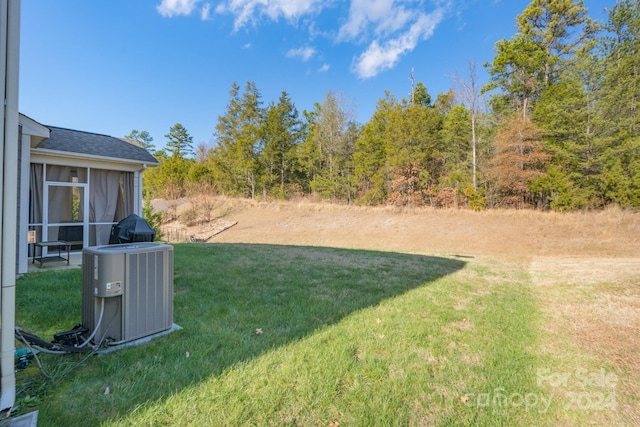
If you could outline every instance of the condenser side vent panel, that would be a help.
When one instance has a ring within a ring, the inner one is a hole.
[[[129,286],[124,302],[124,334],[127,340],[132,340],[172,328],[173,321],[173,270],[172,259],[166,251],[151,251],[139,253],[126,253],[126,282]]]

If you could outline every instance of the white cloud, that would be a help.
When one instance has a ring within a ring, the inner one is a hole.
[[[210,19],[210,10],[211,6],[209,3],[205,3],[202,8],[201,11],[201,18],[202,20],[206,20]]]
[[[304,62],[305,62],[312,58],[316,51],[313,47],[302,47],[301,48],[293,49],[289,50],[286,54],[287,57],[294,58],[300,58]]]
[[[329,71],[330,67],[330,65],[326,63],[324,63],[318,70],[319,73],[323,73]]]
[[[202,3],[202,0],[162,0],[160,4],[156,8],[159,13],[164,17],[183,16],[188,16],[198,9],[199,3]],[[211,7],[209,3],[205,2],[201,7],[199,12],[202,20],[207,20],[210,16],[210,9]]]
[[[419,41],[428,39],[433,33],[436,27],[444,17],[444,9],[438,9],[430,14],[421,13],[409,28],[409,29],[392,38],[384,39],[380,42],[377,39],[371,42],[369,46],[355,61],[353,65],[353,71],[361,78],[370,78],[387,69],[393,68],[403,55],[415,49]]]
[[[216,7],[216,13],[229,13],[235,16],[234,23],[234,29],[235,31],[250,23],[254,23],[263,15],[276,22],[281,17],[290,21],[295,20],[305,15],[312,14],[331,4],[331,1],[323,0],[225,0]]]
[[[449,0],[354,0],[350,0],[348,16],[341,26],[317,30],[318,25],[328,23],[317,19],[323,10],[333,8],[342,2],[336,0],[221,0],[213,11],[218,14],[228,14],[233,16],[234,24],[234,32],[248,25],[256,25],[262,20],[278,21],[282,18],[290,23],[300,24],[309,30],[309,37],[326,37],[335,42],[360,44],[368,42],[368,47],[353,59],[352,71],[361,78],[370,78],[387,69],[393,68],[403,56],[415,49],[418,43],[431,37],[437,26],[444,17],[447,6],[439,7],[429,14],[426,9],[428,4],[443,5],[452,5]],[[203,20],[210,19],[211,7],[210,3],[204,0],[162,0],[157,7],[159,13],[164,16],[189,15],[198,10]],[[310,47],[289,50],[285,56],[308,61],[316,55],[317,51]],[[323,64],[319,71],[326,72],[329,68],[329,64]],[[336,11],[342,11],[341,7],[335,7]]]
[[[339,29],[338,40],[353,40],[366,37],[370,31],[379,36],[392,33],[404,27],[418,11],[406,8],[402,1],[390,0],[352,0],[351,2],[348,21]]]
[[[194,9],[197,4],[200,0],[162,0],[160,4],[157,7],[158,12],[163,16],[168,17],[179,15],[190,15]]]

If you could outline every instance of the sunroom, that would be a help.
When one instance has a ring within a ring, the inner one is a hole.
[[[78,252],[84,247],[108,244],[112,226],[132,213],[142,216],[142,174],[147,167],[159,165],[157,160],[145,149],[134,141],[94,133],[42,125],[22,114],[19,116],[21,145],[19,175],[19,200],[17,273],[27,272],[29,261],[33,262],[33,258],[46,256],[48,251],[60,250],[42,243],[59,241],[73,243],[65,249]]]

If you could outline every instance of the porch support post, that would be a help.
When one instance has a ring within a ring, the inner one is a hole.
[[[133,196],[134,203],[133,210],[136,215],[143,217],[143,213],[142,210],[143,206],[142,193],[142,186],[143,172],[139,171],[134,171],[134,198]]]

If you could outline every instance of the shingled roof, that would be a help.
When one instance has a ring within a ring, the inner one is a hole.
[[[50,129],[50,136],[35,147],[45,149],[73,153],[104,157],[114,159],[120,159],[155,165],[160,163],[144,148],[126,140],[105,135],[50,126],[45,126]]]

